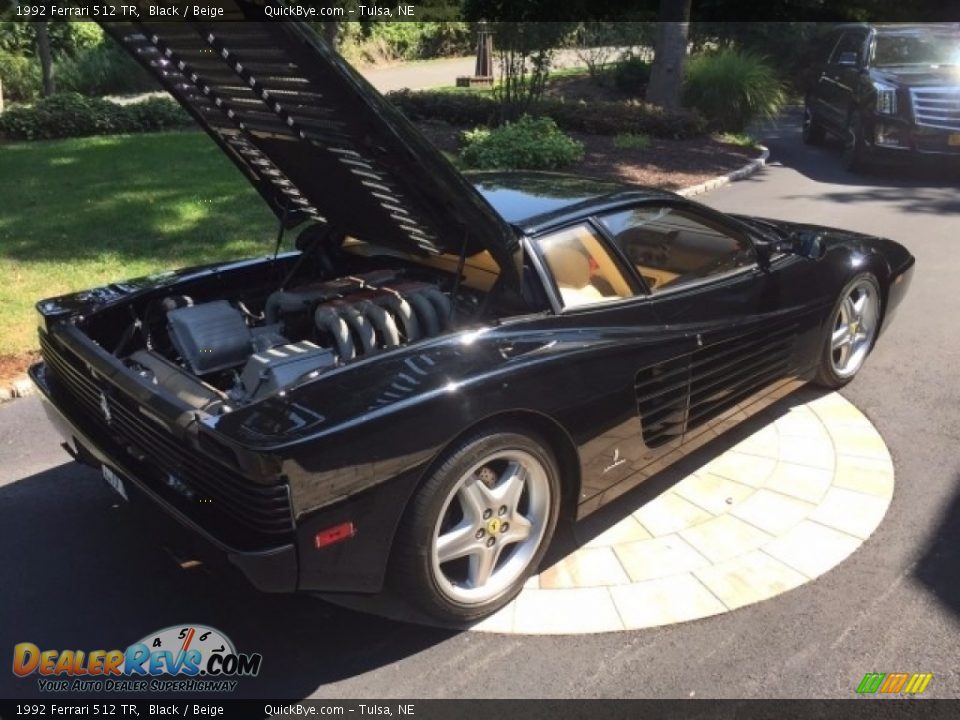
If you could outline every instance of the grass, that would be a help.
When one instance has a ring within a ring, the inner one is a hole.
[[[715,133],[714,139],[722,143],[734,145],[745,148],[752,148],[756,146],[757,142],[753,137],[748,134],[742,133],[724,132],[726,133]]]
[[[619,149],[636,149],[640,150],[647,149],[652,145],[652,139],[649,135],[641,133],[634,134],[632,133],[617,134],[613,139],[614,146]]]
[[[0,276],[4,277],[0,289],[0,355],[27,351],[36,347],[33,304],[40,299],[166,269],[223,259],[268,254],[277,223],[265,204],[211,140],[200,132],[179,132],[0,145]]]

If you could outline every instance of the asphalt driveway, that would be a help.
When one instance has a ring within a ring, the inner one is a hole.
[[[845,395],[867,414],[886,439],[896,466],[896,490],[890,512],[874,536],[848,560],[818,580],[774,599],[721,616],[660,629],[582,637],[508,637],[430,630],[358,614],[306,597],[271,597],[199,570],[180,570],[122,510],[97,474],[67,463],[34,398],[0,406],[0,619],[0,657],[21,640],[52,648],[119,648],[155,629],[182,622],[206,623],[225,631],[240,649],[264,653],[262,675],[242,683],[237,695],[296,698],[309,696],[365,698],[408,697],[850,697],[864,672],[933,672],[928,696],[960,697],[957,651],[960,640],[960,367],[960,197],[956,180],[927,172],[856,177],[840,170],[837,148],[804,148],[794,119],[767,133],[771,162],[763,173],[701,198],[717,208],[829,224],[892,237],[907,245],[918,259],[914,284],[896,322]],[[36,684],[0,671],[0,696],[36,696]]]

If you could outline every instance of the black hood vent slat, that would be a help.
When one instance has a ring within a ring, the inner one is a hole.
[[[466,244],[468,255],[488,250],[504,272],[507,286],[519,287],[520,244],[515,233],[478,192],[399,112],[301,22],[247,22],[201,23],[104,23],[104,28],[144,65],[208,132],[266,200],[275,214],[293,224],[303,219],[335,223],[351,235],[408,252],[459,254]],[[229,15],[255,17],[262,14],[262,3],[225,0]]]

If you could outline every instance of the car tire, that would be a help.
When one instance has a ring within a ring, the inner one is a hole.
[[[861,116],[859,112],[852,112],[848,118],[843,138],[843,148],[841,156],[843,167],[851,173],[862,173],[868,171],[868,149],[866,144]]]
[[[811,145],[819,145],[823,143],[826,136],[826,132],[824,126],[819,122],[815,116],[808,100],[805,104],[804,111],[804,117],[802,127],[802,140],[804,144]]]
[[[882,302],[879,285],[874,275],[866,272],[856,276],[846,284],[831,311],[821,346],[818,368],[815,380],[817,384],[830,389],[837,389],[849,383],[860,369],[875,343],[882,319]]]
[[[447,453],[411,501],[398,530],[391,566],[391,581],[402,597],[439,625],[462,627],[477,621],[499,610],[517,595],[532,572],[536,570],[552,538],[558,518],[561,499],[561,484],[557,463],[547,444],[535,435],[518,428],[506,428],[470,436]]]

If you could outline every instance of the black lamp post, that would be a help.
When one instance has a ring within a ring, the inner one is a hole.
[[[456,78],[456,87],[490,87],[494,84],[493,63],[493,35],[485,21],[479,21],[477,28],[477,45],[475,71],[474,76],[461,76]]]

